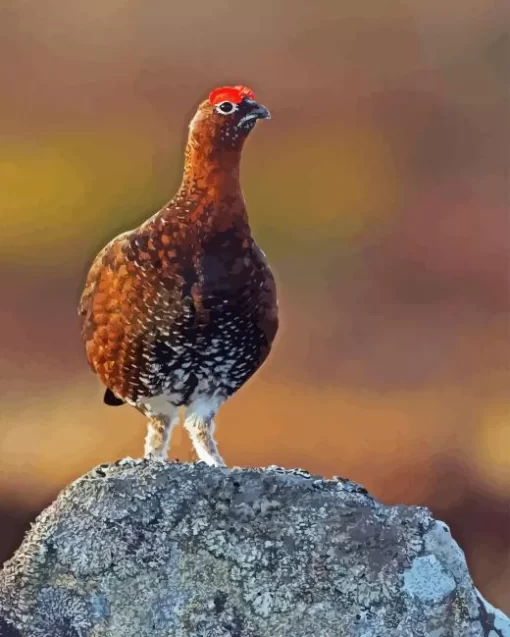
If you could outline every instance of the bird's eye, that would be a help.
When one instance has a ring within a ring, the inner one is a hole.
[[[227,101],[225,101],[217,105],[216,109],[219,113],[224,114],[229,114],[233,112],[237,109],[236,105],[231,102]]]

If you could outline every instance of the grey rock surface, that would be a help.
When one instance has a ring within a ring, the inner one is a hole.
[[[0,576],[0,635],[18,637],[406,637],[510,637],[510,620],[486,603],[474,587],[462,553],[445,524],[434,520],[425,508],[385,506],[374,501],[362,487],[345,480],[325,480],[302,471],[289,471],[273,467],[257,470],[214,468],[198,465],[128,460],[98,467],[66,488],[52,505],[40,515],[15,556],[5,564]]]

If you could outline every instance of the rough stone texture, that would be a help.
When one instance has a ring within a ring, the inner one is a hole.
[[[388,507],[374,501],[362,487],[345,480],[325,480],[302,471],[288,471],[274,467],[262,470],[233,470],[195,465],[126,460],[114,465],[98,467],[66,488],[53,505],[41,514],[14,558],[5,564],[0,579],[0,635],[43,637],[388,637],[428,636],[433,637],[509,637],[510,620],[485,602],[473,586],[463,555],[444,523],[433,520],[426,509],[400,506]]]

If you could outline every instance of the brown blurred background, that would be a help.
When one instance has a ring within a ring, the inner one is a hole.
[[[76,304],[89,263],[108,238],[139,223],[172,196],[179,182],[186,126],[197,105],[213,87],[226,83],[247,83],[272,111],[273,120],[258,125],[244,152],[244,185],[254,232],[278,274],[283,324],[275,350],[265,368],[220,411],[218,439],[228,464],[300,466],[326,475],[337,474],[359,481],[384,501],[427,505],[448,524],[465,551],[476,583],[491,602],[510,612],[510,394],[508,158],[509,141],[508,100],[509,54],[506,9],[483,0],[374,0],[362,3],[333,0],[190,1],[92,0],[85,2],[10,0],[0,3],[0,294],[0,558],[5,559],[15,550],[29,521],[68,482],[99,463],[143,452],[144,419],[132,409],[104,407],[101,386],[87,367],[79,335]],[[188,441],[177,431],[172,456],[192,460]]]

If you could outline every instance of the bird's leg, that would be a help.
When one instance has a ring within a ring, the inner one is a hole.
[[[168,458],[168,451],[171,434],[173,427],[178,421],[178,417],[171,417],[164,415],[152,416],[148,424],[148,430],[145,442],[145,448],[144,457],[164,460]]]
[[[190,407],[185,419],[184,425],[189,434],[198,457],[202,461],[211,466],[225,466],[225,462],[219,454],[216,443],[213,436],[214,432],[215,424],[212,416],[205,417],[199,413],[193,412]]]

